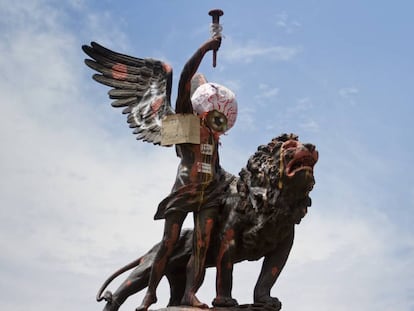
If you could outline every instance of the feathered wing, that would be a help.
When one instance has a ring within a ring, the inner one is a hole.
[[[161,122],[164,117],[174,113],[171,104],[172,69],[169,65],[160,61],[152,59],[142,59],[118,53],[110,50],[92,41],[90,46],[86,45],[82,46],[83,51],[93,59],[85,59],[86,65],[100,73],[93,75],[93,80],[113,88],[108,92],[110,99],[113,99],[112,106],[118,108],[124,108],[122,114],[128,114],[127,120],[130,128],[134,128],[133,133],[137,135],[137,139],[156,144],[160,144],[161,138]]]

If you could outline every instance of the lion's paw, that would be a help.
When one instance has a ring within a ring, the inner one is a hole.
[[[213,300],[212,305],[215,307],[233,307],[238,306],[238,304],[237,300],[230,297],[218,297]]]
[[[264,305],[265,308],[269,308],[269,306],[272,310],[276,310],[278,311],[281,309],[282,305],[279,299],[275,297],[267,296],[263,296],[265,297],[256,298],[254,303],[257,304]]]

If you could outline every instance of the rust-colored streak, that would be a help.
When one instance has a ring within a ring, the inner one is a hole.
[[[273,277],[275,277],[279,271],[278,266],[277,268],[276,266],[272,268],[271,272]]]
[[[228,229],[227,231],[226,229],[225,235],[225,239],[228,241],[232,239],[233,239],[234,235],[234,230],[232,229]]]
[[[153,102],[152,102],[150,106],[151,106],[151,109],[153,113],[159,112],[158,111],[162,105],[163,103],[163,99],[164,98],[160,97],[158,98]]]
[[[131,280],[127,280],[126,285],[128,287],[132,284]]]
[[[169,238],[164,241],[164,245],[167,249],[167,252],[170,253],[172,252],[174,246],[179,234],[180,228],[181,227],[177,224],[173,224],[171,230],[171,234]]]
[[[112,76],[114,79],[121,80],[125,80],[127,76],[127,66],[124,64],[118,63],[112,66]]]
[[[203,235],[203,229],[206,236],[210,235],[208,234],[209,228],[208,229],[209,224],[209,220],[211,219],[206,219],[206,221],[204,229],[198,225],[196,226],[197,242],[197,246],[198,250],[200,250],[204,247],[206,247],[208,240],[207,242],[207,238],[204,238]],[[210,231],[212,226],[212,224],[210,227]]]
[[[206,221],[206,232],[208,235],[211,231],[214,223],[214,220],[210,218],[209,217]]]
[[[178,224],[174,223],[172,227],[171,234],[171,239],[174,241],[176,241],[178,237],[180,229],[180,226]]]
[[[200,249],[205,246],[205,243],[200,236],[201,235],[198,235],[197,244],[198,249]]]
[[[222,242],[217,258],[218,262],[221,262],[225,252],[229,249],[230,243],[232,242],[234,235],[234,230],[232,229],[228,229],[227,231],[226,229],[225,235]]]
[[[161,64],[163,65],[164,70],[168,73],[172,71],[172,69],[170,65],[165,63]]]
[[[206,239],[205,244],[207,245],[211,244],[210,243],[211,232],[214,224],[214,220],[210,218],[207,218],[206,220],[205,229]]]
[[[222,263],[224,255],[228,250],[231,243],[232,243],[234,236],[234,230],[232,229],[227,229],[223,238],[217,257],[217,272],[216,270],[217,276],[217,286],[220,290],[222,287]],[[225,267],[225,268],[231,270],[233,265],[231,261],[228,261],[225,266],[223,265],[223,269]]]
[[[160,259],[155,261],[153,265],[153,269],[155,274],[161,277],[164,272],[165,267],[169,257],[172,252],[180,232],[180,225],[176,223],[174,223],[171,228],[169,235],[164,241],[163,247],[165,247],[165,252]]]

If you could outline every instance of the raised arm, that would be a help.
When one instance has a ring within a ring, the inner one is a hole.
[[[193,111],[191,103],[190,93],[191,89],[191,80],[198,68],[204,56],[208,51],[213,50],[218,50],[220,46],[221,42],[221,37],[214,37],[209,40],[202,45],[193,55],[187,62],[182,70],[179,82],[178,88],[178,92],[175,111],[178,113],[192,113]]]

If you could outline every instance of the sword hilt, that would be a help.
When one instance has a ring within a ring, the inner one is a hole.
[[[224,14],[222,10],[218,9],[212,9],[214,10],[210,10],[208,14],[212,17],[212,23],[216,25],[220,25],[219,24],[220,15],[221,16]],[[213,67],[217,67],[216,66],[217,50],[213,50]]]

